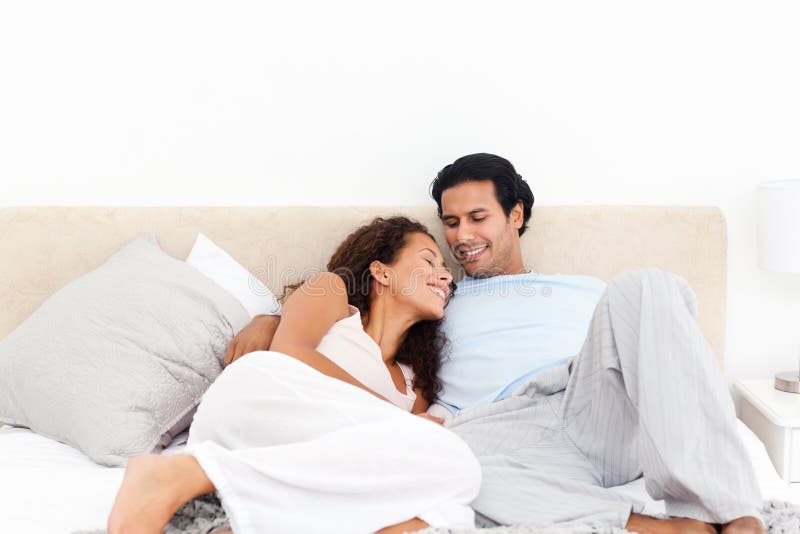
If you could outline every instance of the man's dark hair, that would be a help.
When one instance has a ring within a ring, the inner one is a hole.
[[[493,181],[495,194],[507,218],[511,211],[520,201],[523,205],[523,224],[518,230],[520,237],[526,231],[534,201],[534,197],[530,187],[509,161],[499,156],[486,153],[478,153],[461,157],[441,170],[431,184],[430,189],[430,194],[437,204],[439,217],[443,216],[441,202],[443,191],[468,181]]]

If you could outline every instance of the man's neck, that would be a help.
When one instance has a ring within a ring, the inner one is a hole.
[[[471,275],[469,273],[470,278],[479,279],[487,279],[492,278],[498,276],[517,275],[522,274],[527,274],[532,271],[523,265],[521,263],[519,267],[506,268],[498,272],[482,272],[484,273],[477,272]]]
[[[532,271],[524,266],[524,265],[519,268],[514,270],[515,271],[505,271],[501,274],[506,275],[511,275],[526,274],[531,272]]]

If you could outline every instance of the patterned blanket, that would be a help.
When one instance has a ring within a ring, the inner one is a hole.
[[[207,494],[187,503],[173,518],[163,532],[167,534],[209,534],[230,529],[225,513],[216,494]],[[625,534],[627,530],[589,523],[533,524],[523,524],[507,526],[489,526],[489,521],[478,518],[476,529],[446,529],[430,528],[418,534]],[[785,502],[772,500],[766,502],[761,509],[762,517],[766,525],[768,534],[794,534],[800,532],[800,506]],[[80,531],[73,534],[106,534],[102,529],[94,531]]]
[[[429,528],[417,534],[560,534],[621,534],[630,532],[624,529],[614,528],[603,525],[584,523],[538,524],[526,524],[480,528],[480,524],[486,525],[487,521],[479,519],[477,523],[479,528],[473,529],[439,529]],[[768,534],[787,534],[800,532],[800,506],[781,501],[770,500],[765,502],[760,510],[767,529]]]

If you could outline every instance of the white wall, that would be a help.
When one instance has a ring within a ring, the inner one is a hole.
[[[0,206],[39,204],[426,204],[428,181],[441,166],[466,153],[488,150],[508,157],[531,183],[541,204],[710,204],[722,206],[729,222],[729,304],[727,372],[730,378],[763,377],[796,364],[800,337],[800,276],[762,273],[755,264],[754,187],[763,179],[800,176],[800,10],[796,2],[565,2],[187,2],[6,2],[0,3]]]

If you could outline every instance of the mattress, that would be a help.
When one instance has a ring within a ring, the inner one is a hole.
[[[74,448],[39,435],[27,429],[6,427],[0,429],[0,522],[4,531],[25,534],[50,534],[69,533],[79,530],[103,529],[124,473],[124,469],[100,466]],[[743,423],[739,422],[739,430],[748,450],[759,480],[764,498],[785,500],[800,504],[800,489],[792,488],[782,481],[773,467],[761,442]],[[645,513],[658,514],[664,511],[663,502],[653,500],[646,493],[642,479],[613,490],[646,503]],[[161,454],[179,454],[185,447],[187,432],[177,437]]]

